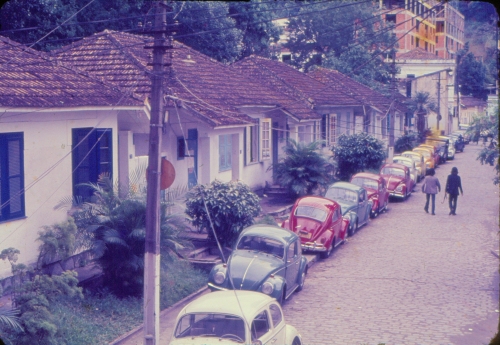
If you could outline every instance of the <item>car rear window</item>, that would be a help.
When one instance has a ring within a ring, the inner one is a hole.
[[[388,167],[382,169],[382,174],[387,175],[392,175],[396,176],[405,177],[405,173],[404,170],[395,168],[388,168]]]
[[[245,337],[245,326],[243,319],[235,315],[207,313],[196,313],[192,314],[187,314],[180,319],[175,330],[175,337],[179,338],[200,336],[207,337],[215,337],[219,338],[231,334],[236,335],[244,341]]]
[[[333,187],[328,189],[325,195],[326,198],[333,200],[342,200],[351,203],[356,203],[358,199],[358,196],[356,192],[351,190],[345,189],[343,188]]]
[[[322,222],[326,219],[327,215],[326,211],[310,206],[298,206],[295,211],[295,216],[300,217],[305,217],[309,218]]]
[[[378,182],[368,178],[356,177],[350,182],[356,185],[361,187],[374,189],[377,190],[378,188]]]
[[[247,249],[265,253],[270,254],[283,259],[284,255],[284,247],[283,243],[273,239],[265,237],[258,236],[246,235],[241,238],[237,245],[237,249],[243,250]]]

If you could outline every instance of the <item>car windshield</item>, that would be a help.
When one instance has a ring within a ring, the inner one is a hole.
[[[209,313],[195,313],[183,316],[178,322],[174,334],[176,338],[195,337],[211,337],[224,338],[234,340],[240,343],[244,343],[245,339],[245,324],[242,318],[234,315]]]
[[[429,158],[430,156],[430,152],[429,152],[425,150],[418,150],[418,153],[422,154],[425,158]]]
[[[323,210],[310,206],[298,206],[295,211],[295,216],[300,217],[305,217],[309,218],[322,222],[326,219],[327,215],[327,211]]]
[[[408,154],[403,154],[404,157],[412,158],[411,159],[416,162],[420,162],[421,160],[420,156],[416,155]]]
[[[376,190],[378,189],[378,182],[375,180],[367,178],[360,177],[356,177],[350,182],[356,185],[361,187],[368,188]]]
[[[411,167],[411,163],[405,160],[394,158],[393,157],[393,162],[396,163],[404,165],[408,167]]]
[[[269,254],[273,255],[283,260],[284,254],[284,244],[276,240],[260,236],[250,235],[244,235],[240,240],[237,245],[237,249],[246,250],[252,250]]]
[[[403,169],[394,168],[388,167],[386,167],[382,169],[382,174],[387,175],[393,175],[403,177],[405,176],[405,173]]]
[[[325,195],[326,198],[333,200],[342,200],[349,203],[356,203],[358,198],[357,193],[354,191],[342,188],[334,187],[330,187],[327,191]]]

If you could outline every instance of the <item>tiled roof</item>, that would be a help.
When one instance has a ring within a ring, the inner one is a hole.
[[[359,101],[347,94],[325,85],[319,81],[300,71],[284,63],[278,61],[256,56],[251,56],[240,61],[234,64],[234,68],[241,70],[244,73],[274,89],[310,104],[319,105],[348,106],[359,105]]]
[[[54,108],[88,106],[111,106],[142,105],[143,102],[128,95],[124,97],[123,93],[100,81],[80,73],[64,64],[56,63],[45,53],[28,48],[4,37],[0,37],[0,106],[17,107],[47,107]]]
[[[221,126],[253,123],[253,119],[238,111],[238,106],[245,105],[263,105],[279,107],[287,102],[292,103],[289,98],[246,77],[237,71],[202,54],[178,42],[173,43],[171,73],[165,75],[164,84],[165,88],[169,94],[181,100],[182,106],[193,111],[198,116],[213,126]],[[149,37],[110,31],[104,31],[62,48],[54,53],[60,60],[69,62],[78,68],[105,79],[123,89],[130,89],[146,98],[150,92],[150,82],[148,74],[153,68],[147,64],[153,59],[151,49],[143,49],[146,45],[150,46],[152,39]],[[300,106],[298,111],[308,115],[314,113],[305,106]]]
[[[470,96],[461,96],[460,99],[460,104],[465,107],[469,108],[470,107],[487,107],[487,101],[485,101],[481,99]]]
[[[416,48],[412,50],[397,56],[398,61],[399,60],[444,60],[444,59],[436,55],[421,48]]]
[[[308,74],[323,84],[328,85],[335,89],[337,92],[346,94],[357,100],[358,104],[361,104],[374,107],[383,112],[388,112],[390,105],[394,106],[399,110],[406,113],[406,107],[401,102],[404,96],[397,93],[392,99],[349,77],[335,70],[323,68],[318,68]],[[396,99],[396,103],[392,101]]]

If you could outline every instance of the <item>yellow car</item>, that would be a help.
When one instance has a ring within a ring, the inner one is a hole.
[[[415,162],[415,166],[417,171],[418,178],[416,179],[419,181],[425,178],[426,172],[426,167],[425,160],[424,156],[420,153],[412,151],[406,151],[400,154],[404,157],[410,158]]]
[[[432,150],[427,148],[421,147],[417,147],[412,150],[414,152],[421,153],[424,158],[426,169],[435,168],[435,163],[433,154]]]

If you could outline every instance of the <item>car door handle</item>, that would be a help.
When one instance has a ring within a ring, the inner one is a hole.
[[[271,340],[270,343],[273,344],[277,341],[277,338],[275,338]]]

